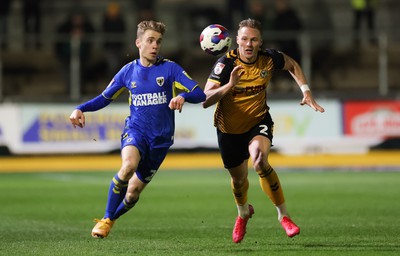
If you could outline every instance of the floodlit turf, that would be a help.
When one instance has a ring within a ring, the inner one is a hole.
[[[327,171],[323,172],[285,171],[279,174],[284,188],[287,204],[293,218],[301,228],[301,235],[291,239],[286,237],[276,218],[276,211],[260,189],[256,175],[252,171],[250,179],[249,201],[255,206],[255,214],[248,224],[248,232],[241,244],[234,244],[231,240],[231,233],[237,212],[231,195],[228,174],[222,170],[165,171],[161,170],[144,192],[136,207],[118,220],[107,239],[93,239],[90,235],[94,218],[101,218],[104,210],[108,185],[114,172],[85,172],[0,174],[0,255],[180,255],[378,255],[400,255],[399,217],[400,172],[363,172]]]

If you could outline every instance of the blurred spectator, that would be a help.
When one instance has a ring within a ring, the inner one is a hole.
[[[275,0],[275,8],[276,14],[272,21],[271,28],[278,36],[278,40],[275,41],[276,46],[277,50],[281,51],[290,56],[299,63],[301,62],[301,53],[298,42],[297,37],[297,32],[301,31],[303,27],[302,23],[298,16],[296,11],[292,9],[289,3],[289,0]],[[289,88],[291,91],[294,87],[289,83],[292,83],[292,78],[289,72],[280,72],[277,70],[273,78],[273,82],[278,83],[278,87],[285,90]]]
[[[240,21],[244,19],[246,15],[247,1],[248,0],[227,0],[227,3],[226,26],[228,30],[232,31],[236,30]]]
[[[366,22],[369,42],[372,44],[376,44],[376,38],[374,37],[375,19],[375,14],[378,3],[378,0],[351,0],[351,3],[353,11],[354,19],[353,23],[354,35],[355,36],[354,41],[356,47],[358,47],[360,43],[361,33],[361,26],[364,19]]]
[[[262,27],[264,31],[269,29],[270,27],[270,23],[269,25],[266,16],[266,10],[267,10],[265,1],[263,0],[251,0],[249,3],[249,13],[250,17],[261,22]]]
[[[137,19],[137,24],[144,20],[155,20],[156,18],[155,8],[156,0],[133,0],[135,8],[136,11],[137,9],[137,15],[138,21]]]
[[[58,38],[55,48],[55,52],[63,67],[63,75],[66,82],[66,92],[70,95],[71,81],[71,62],[72,52],[71,43],[73,38],[80,39],[79,55],[78,57],[80,61],[80,75],[81,85],[84,86],[88,76],[91,76],[91,71],[89,61],[91,56],[92,44],[90,40],[90,35],[94,33],[94,28],[90,20],[81,11],[77,11],[68,16],[68,18],[58,26],[57,30]]]
[[[213,6],[197,6],[193,5],[195,6],[190,6],[190,7],[187,11],[187,12],[189,16],[189,20],[188,22],[190,27],[190,31],[196,32],[196,34],[200,34],[202,30],[206,27],[211,24],[218,24],[222,23],[221,14],[219,10]],[[192,37],[192,41],[194,45],[198,45],[198,37]]]
[[[312,75],[313,80],[318,77],[324,83],[323,87],[326,89],[333,89],[332,79],[331,78],[332,70],[335,64],[334,61],[333,37],[331,37],[333,30],[333,23],[330,11],[326,3],[326,0],[313,0],[310,11],[313,15],[309,15],[307,22],[307,28],[311,35],[311,48],[312,70],[313,70]]]
[[[103,18],[102,27],[103,32],[105,33],[104,50],[106,57],[107,64],[108,76],[112,76],[114,74],[119,70],[122,63],[124,59],[122,55],[124,50],[124,35],[126,31],[125,19],[122,15],[119,4],[113,1],[108,4],[106,11]]]
[[[301,55],[300,50],[298,44],[296,32],[302,31],[302,23],[298,16],[296,10],[292,9],[289,3],[289,0],[275,0],[275,7],[276,13],[275,17],[272,22],[272,29],[278,33],[285,32],[292,32],[296,34],[288,35],[291,38],[287,39],[280,39],[276,41],[278,49],[283,52],[290,56],[298,62],[301,60]]]
[[[41,40],[40,36],[41,30],[41,0],[23,0],[23,19],[25,38],[25,47],[29,47],[33,46],[40,49],[41,44]]]
[[[8,19],[9,13],[10,15],[11,0],[1,0],[0,3],[0,37],[1,45],[2,49],[5,49],[7,45]]]

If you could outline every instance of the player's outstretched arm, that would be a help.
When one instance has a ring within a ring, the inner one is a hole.
[[[319,105],[314,99],[310,90],[307,90],[303,92],[303,98],[300,104],[301,105],[307,105],[309,106],[316,111],[318,111],[322,113],[325,112],[324,108]],[[303,91],[303,88],[302,89]]]
[[[85,117],[83,113],[84,112],[92,111],[96,111],[105,107],[110,104],[113,100],[105,98],[102,94],[101,94],[96,97],[80,105],[74,110],[70,116],[70,120],[75,129],[77,125],[78,126],[82,128],[85,126]]]
[[[303,94],[303,98],[300,104],[303,105],[307,105],[314,109],[316,111],[318,111],[322,113],[325,111],[319,104],[317,104],[313,97],[310,89],[308,85],[307,86],[307,81],[303,71],[299,64],[292,58],[289,56],[283,53],[285,64],[284,69],[289,71],[292,76],[300,88]]]
[[[203,102],[206,98],[206,96],[202,89],[197,85],[192,90],[192,91],[180,93],[179,96],[182,96],[185,100],[185,102],[193,103],[194,104]]]
[[[82,128],[85,126],[85,117],[82,111],[78,109],[75,109],[70,116],[70,120],[74,128],[76,128],[76,126],[78,126]]]
[[[184,104],[185,102],[194,103],[199,103],[204,101],[206,97],[206,96],[200,87],[196,86],[192,91],[188,92],[184,92],[173,98],[171,100],[169,104],[169,108],[173,110],[179,110],[179,112],[181,112]]]

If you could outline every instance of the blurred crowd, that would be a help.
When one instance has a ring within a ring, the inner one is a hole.
[[[159,0],[120,0],[98,1],[97,5],[102,5],[102,14],[95,16],[91,8],[95,1],[0,0],[0,37],[3,61],[3,94],[21,93],[16,86],[12,87],[9,82],[13,73],[12,67],[8,67],[7,57],[13,58],[11,54],[17,52],[45,52],[55,59],[59,71],[57,76],[62,83],[59,93],[68,97],[71,93],[71,84],[80,82],[80,94],[99,92],[97,85],[104,86],[104,81],[111,78],[123,64],[136,56],[133,41],[136,36],[131,34],[139,20],[152,19],[161,20],[169,26],[168,33],[174,34],[166,39],[172,41],[171,51],[164,54],[177,54],[181,56],[188,53],[176,48],[197,49],[197,36],[204,27],[212,23],[224,24],[234,35],[238,22],[245,18],[250,17],[260,20],[266,33],[265,46],[278,49],[288,54],[300,63],[309,61],[312,71],[312,79],[319,79],[317,90],[335,90],[335,84],[332,78],[333,65],[355,57],[348,52],[339,55],[335,50],[335,41],[332,35],[336,30],[333,18],[334,13],[329,7],[336,1],[322,0],[307,0],[307,15],[291,0],[227,0],[217,3],[213,1]],[[355,53],[354,49],[377,46],[376,27],[376,11],[379,7],[378,0],[348,0],[340,4],[346,6],[351,14],[351,20],[342,22],[354,31],[350,52]],[[23,44],[20,48],[13,47],[14,43],[10,36],[14,25],[10,23],[15,6],[19,6],[23,35]],[[64,17],[55,17],[52,31],[43,33],[43,17],[54,14],[44,11],[45,6],[54,6],[58,4],[66,11]],[[312,39],[312,47],[306,52],[301,40],[304,31],[311,32],[325,32]],[[182,33],[190,38],[183,46],[170,38],[179,36],[183,27],[188,31],[196,31],[192,34]],[[275,83],[281,85],[275,86],[276,90],[288,90],[285,83],[288,74],[277,74]],[[72,71],[78,67],[72,63],[79,63],[78,68],[79,77],[73,79]],[[164,6],[171,6],[175,13],[169,14],[163,10]],[[44,45],[50,34],[51,44]],[[171,25],[167,20],[175,20]]]

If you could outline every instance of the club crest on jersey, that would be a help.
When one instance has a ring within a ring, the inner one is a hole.
[[[163,86],[164,82],[164,77],[157,77],[156,80],[157,83],[160,87]]]
[[[261,77],[263,78],[267,77],[268,73],[268,71],[266,70],[262,70],[260,74]]]
[[[223,69],[225,66],[225,64],[221,63],[217,63],[215,67],[214,68],[214,74],[218,75],[222,73]]]

